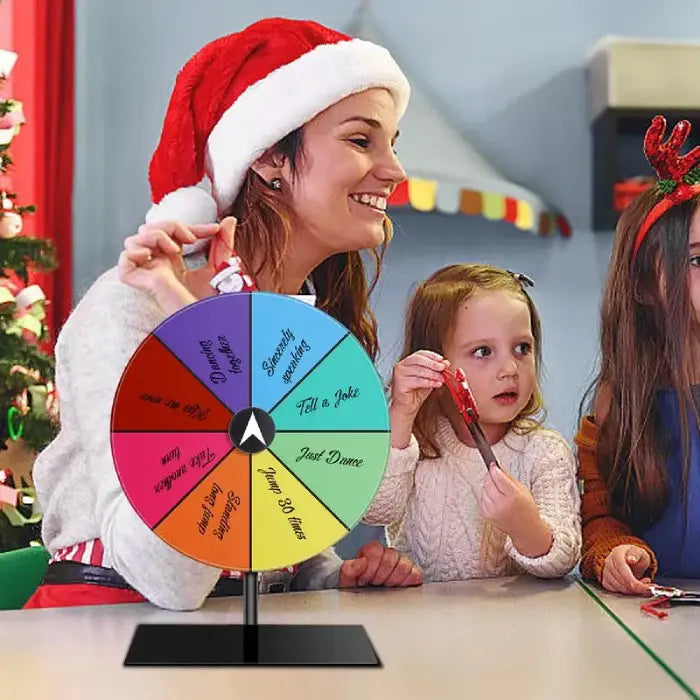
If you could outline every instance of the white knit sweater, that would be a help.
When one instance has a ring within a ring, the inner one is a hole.
[[[406,449],[392,448],[385,476],[373,501],[363,520],[366,524],[387,525],[391,544],[423,567],[425,581],[446,581],[527,572],[540,577],[559,577],[569,572],[578,562],[581,544],[580,501],[576,478],[575,461],[570,447],[561,435],[551,430],[539,429],[526,435],[510,433],[491,447],[501,467],[531,490],[542,518],[553,532],[553,543],[550,552],[536,559],[519,554],[509,537],[501,536],[494,566],[486,568],[482,557],[482,539],[484,523],[479,510],[479,497],[486,470],[478,450],[461,443],[447,419],[440,418],[436,438],[442,454],[441,459],[419,460],[418,443],[413,435]]]
[[[220,570],[197,562],[177,552],[155,535],[136,514],[121,488],[113,462],[110,444],[110,417],[113,400],[122,373],[132,355],[143,340],[165,317],[150,295],[120,283],[115,267],[102,275],[88,291],[64,325],[56,344],[56,385],[60,400],[61,429],[58,435],[37,458],[33,473],[39,499],[43,509],[43,539],[50,552],[100,537],[104,547],[104,565],[112,567],[146,598],[158,606],[171,609],[193,609],[200,606],[219,578]],[[292,584],[293,589],[337,586],[341,561],[331,549],[302,564]]]

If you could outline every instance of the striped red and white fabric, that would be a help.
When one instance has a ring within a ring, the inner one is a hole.
[[[89,540],[75,545],[57,550],[49,559],[49,564],[61,561],[72,561],[94,566],[104,566],[104,549],[100,539]]]
[[[71,561],[93,566],[105,566],[104,561],[104,548],[100,539],[95,539],[57,550],[49,559],[49,564],[62,561]],[[243,575],[241,571],[222,570],[221,576],[225,578],[242,579]],[[298,565],[292,565],[281,570],[289,573],[293,576],[298,571]]]

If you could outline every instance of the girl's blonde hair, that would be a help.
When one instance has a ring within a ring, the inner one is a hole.
[[[507,291],[523,299],[528,306],[534,343],[534,352],[537,377],[535,388],[526,405],[510,424],[509,429],[522,433],[530,432],[540,426],[544,417],[544,406],[539,385],[540,381],[542,331],[539,316],[533,302],[516,275],[504,269],[482,264],[453,264],[440,269],[418,286],[409,303],[406,315],[404,343],[402,353],[402,359],[421,349],[444,354],[444,348],[454,330],[458,309],[470,298],[479,291]],[[433,391],[421,407],[415,419],[413,431],[419,445],[421,459],[432,459],[440,457],[441,453],[435,439],[438,417],[443,412],[441,405],[444,400],[449,400],[444,387],[437,391]]]

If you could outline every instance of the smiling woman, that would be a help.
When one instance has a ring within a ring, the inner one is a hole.
[[[298,226],[294,233],[296,247],[304,240],[308,247],[324,257],[339,253],[377,247],[385,242],[385,218],[386,200],[405,175],[393,151],[396,134],[397,115],[395,103],[390,92],[383,88],[374,88],[350,96],[331,106],[313,119],[300,130],[301,146],[296,167],[292,169],[289,158],[284,164],[273,152],[252,167],[265,181],[278,177],[289,184],[291,201]]]
[[[385,215],[386,200],[405,176],[392,148],[409,96],[408,82],[388,51],[372,43],[352,38],[311,22],[269,18],[207,44],[187,62],[178,75],[149,173],[153,205],[137,233],[126,238],[118,266],[101,277],[79,303],[58,340],[57,386],[62,400],[60,436],[37,458],[34,475],[45,513],[43,538],[53,556],[47,579],[28,606],[87,604],[147,599],[165,608],[198,608],[223,572],[187,558],[169,547],[139,520],[115,475],[110,446],[110,414],[115,392],[126,364],[147,335],[170,314],[195,301],[213,295],[212,278],[235,259],[233,248],[260,291],[314,295],[317,305],[350,329],[373,359],[377,351],[377,325],[369,305],[370,292],[360,251],[371,250],[378,269],[392,229]],[[353,560],[341,562],[331,550],[262,581],[284,582],[285,588],[313,588],[358,585],[416,585],[422,575],[405,556],[378,543],[368,543]],[[267,371],[293,373],[307,340],[285,336],[285,319],[276,319],[282,334],[281,349],[269,358]],[[100,586],[87,582],[85,567],[100,569]],[[236,327],[222,342],[235,348]],[[198,186],[206,175],[211,185],[211,194]],[[194,266],[189,261],[195,254],[205,262]]]

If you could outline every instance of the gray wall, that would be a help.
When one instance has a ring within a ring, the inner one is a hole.
[[[534,237],[506,225],[471,217],[401,212],[395,216],[397,235],[391,247],[376,300],[383,352],[379,371],[389,372],[401,331],[401,314],[411,285],[444,264],[458,260],[486,261],[529,273],[536,281],[535,298],[543,317],[545,336],[546,393],[551,425],[572,438],[578,402],[594,366],[597,332],[597,305],[611,245],[611,233],[590,231],[590,139],[587,119],[584,66],[588,51],[606,33],[640,37],[696,39],[700,20],[698,0],[557,0],[503,0],[496,2],[445,0],[377,0],[369,7],[372,20],[400,64],[472,143],[511,179],[533,189],[565,211],[575,225],[572,239]],[[177,69],[205,42],[263,17],[279,15],[315,19],[341,30],[346,29],[359,2],[331,3],[320,0],[281,0],[252,3],[228,0],[77,0],[76,173],[74,204],[74,281],[78,297],[98,274],[115,263],[124,236],[135,230],[148,206],[147,168]]]

